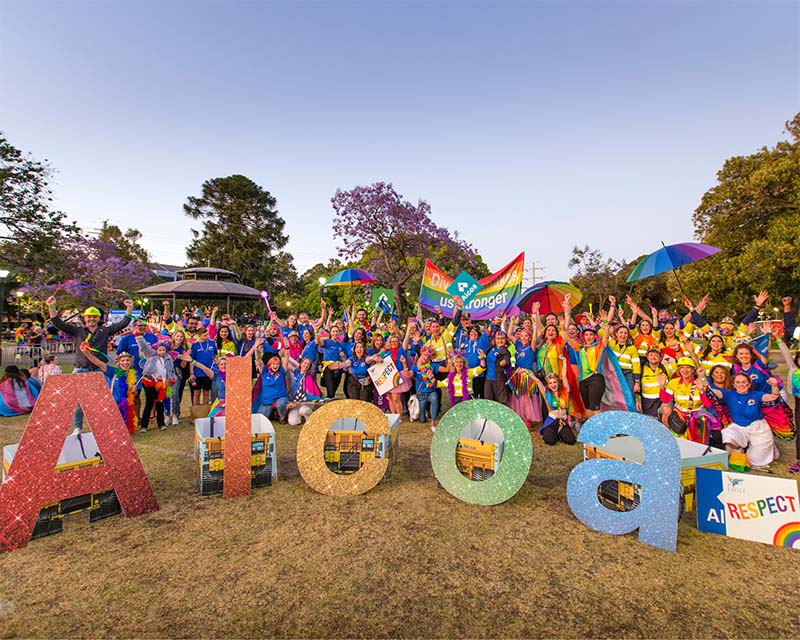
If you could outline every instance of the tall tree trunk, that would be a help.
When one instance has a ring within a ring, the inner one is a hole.
[[[402,302],[400,294],[400,288],[398,283],[393,283],[394,300],[394,304],[396,312],[399,318],[401,318],[404,311]]]

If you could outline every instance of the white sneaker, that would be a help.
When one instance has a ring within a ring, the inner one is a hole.
[[[172,424],[174,425],[178,425],[179,423],[179,419],[177,416],[173,416],[172,420]]]

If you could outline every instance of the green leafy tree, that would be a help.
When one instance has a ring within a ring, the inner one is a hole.
[[[285,221],[278,215],[276,199],[267,191],[245,176],[233,175],[223,178],[215,178],[204,182],[200,197],[190,196],[184,206],[184,212],[193,219],[202,221],[202,229],[192,231],[194,238],[187,250],[187,257],[191,265],[226,268],[238,274],[242,283],[258,289],[266,289],[274,299],[278,292],[294,291],[298,283],[292,256],[283,250],[289,240],[284,231]]]
[[[117,254],[125,260],[144,263],[149,263],[151,259],[149,252],[139,244],[143,234],[136,229],[132,228],[127,229],[123,232],[117,225],[109,224],[109,220],[104,220],[99,234],[98,239],[103,242],[107,242],[115,245]]]
[[[773,294],[773,306],[782,295],[796,295],[800,282],[800,263],[797,259],[797,249],[800,238],[800,113],[785,125],[790,139],[778,142],[773,148],[763,147],[751,155],[731,157],[717,174],[717,184],[706,192],[693,216],[696,238],[700,241],[721,248],[721,253],[684,268],[681,273],[685,286],[695,292],[708,292],[712,297],[708,308],[710,316],[739,313],[750,305],[752,294],[763,289]]]
[[[41,162],[13,146],[0,131],[0,260],[4,266],[19,274],[27,276],[44,268],[54,268],[55,253],[52,249],[59,243],[79,237],[79,230],[75,224],[68,221],[65,213],[51,210],[52,193],[49,184],[53,172],[46,160]]]
[[[591,303],[595,311],[599,309],[609,296],[618,294],[623,285],[619,272],[627,265],[624,261],[618,261],[611,258],[606,258],[600,250],[591,248],[586,245],[581,248],[574,245],[568,266],[575,271],[575,275],[570,279],[570,283],[579,289],[583,293],[582,305],[586,307]]]
[[[576,273],[569,281],[583,293],[582,301],[576,309],[587,309],[590,302],[596,312],[606,301],[609,295],[615,295],[619,303],[624,302],[625,296],[629,294],[646,313],[650,305],[660,308],[668,308],[677,313],[681,308],[677,292],[677,284],[671,272],[628,283],[627,278],[644,255],[628,263],[605,257],[601,251],[585,245],[584,247],[573,247],[572,256],[568,264]],[[630,313],[626,307],[625,314]]]

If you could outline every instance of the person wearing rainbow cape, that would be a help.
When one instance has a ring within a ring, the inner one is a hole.
[[[137,413],[134,403],[134,397],[138,392],[138,377],[136,371],[132,366],[134,359],[132,354],[122,351],[117,352],[116,360],[117,366],[102,360],[95,355],[87,342],[80,344],[80,350],[89,362],[105,373],[112,392],[112,396],[128,429],[129,433],[133,434],[138,426]]]

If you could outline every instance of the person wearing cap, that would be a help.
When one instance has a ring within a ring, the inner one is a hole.
[[[705,384],[695,376],[699,365],[690,357],[682,356],[677,363],[678,376],[670,380],[663,374],[658,375],[662,405],[661,415],[662,423],[676,435],[703,444],[708,444],[711,430],[719,420],[704,408],[703,399]]]
[[[142,375],[142,369],[145,359],[141,354],[139,344],[137,340],[137,334],[143,336],[145,341],[152,347],[158,342],[157,337],[149,330],[149,326],[145,319],[138,317],[133,322],[133,331],[127,333],[120,338],[117,348],[117,352],[125,352],[130,354],[133,358],[133,367],[138,378],[141,379]],[[134,404],[137,415],[141,413],[141,386],[134,392]]]
[[[304,346],[300,339],[298,332],[293,329],[286,334],[283,341],[283,349],[288,351],[290,358],[298,362],[300,361],[302,352],[304,348]]]
[[[760,291],[758,295],[753,295],[754,305],[744,316],[738,326],[730,315],[725,317],[717,324],[727,350],[733,349],[736,345],[751,339],[749,325],[757,319],[759,312],[769,296],[768,291]],[[701,314],[708,300],[707,295],[697,306],[691,310],[691,323],[686,326],[687,333],[696,328],[702,333],[709,335],[715,331]]]
[[[56,297],[52,295],[45,300],[49,311],[50,320],[55,327],[66,334],[71,335],[77,344],[86,342],[96,356],[105,362],[109,360],[107,352],[109,338],[126,328],[132,319],[133,301],[129,299],[124,300],[126,314],[120,321],[106,326],[100,326],[101,312],[95,307],[89,307],[82,313],[83,325],[68,324],[61,319],[56,304]],[[79,350],[75,355],[75,364],[72,373],[85,373],[96,372],[100,369],[86,358],[85,354]],[[79,402],[73,415],[73,427],[76,432],[81,432],[83,424],[83,411]]]

